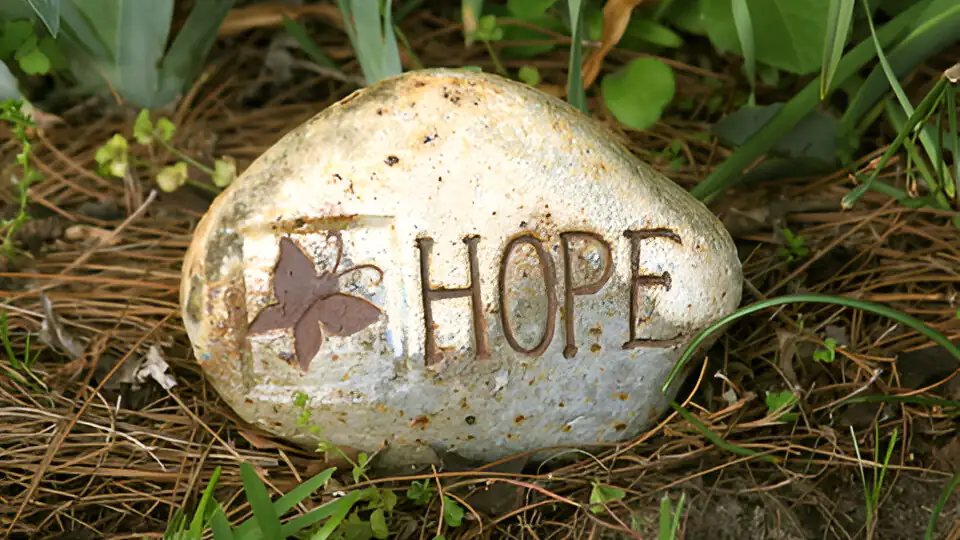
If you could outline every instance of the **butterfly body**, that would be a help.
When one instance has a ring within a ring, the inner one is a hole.
[[[374,269],[382,279],[382,271],[374,265],[361,265],[337,274],[342,254],[342,240],[335,234],[338,241],[338,250],[336,262],[333,271],[317,273],[313,262],[294,241],[286,237],[280,238],[280,252],[274,274],[274,291],[278,302],[263,309],[250,325],[248,330],[250,334],[259,334],[279,329],[293,328],[296,355],[302,371],[306,371],[322,345],[326,335],[341,336],[351,335],[374,323],[379,317],[380,309],[364,299],[340,292],[338,278],[347,273],[366,268]]]

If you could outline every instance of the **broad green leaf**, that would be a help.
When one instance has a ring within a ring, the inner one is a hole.
[[[634,42],[641,42],[667,48],[680,48],[684,43],[683,38],[668,27],[650,19],[634,15],[631,19],[618,46],[630,48],[634,47]]]
[[[38,44],[38,48],[50,61],[52,70],[56,71],[63,69],[67,66],[67,61],[56,41],[49,37],[42,37]]]
[[[507,0],[507,7],[511,14],[518,19],[524,20],[542,16],[558,1],[556,0]]]
[[[265,538],[272,539],[278,539],[287,537],[281,535],[281,523],[265,486],[249,463],[243,462],[240,465],[241,473],[245,494],[250,505],[256,521]]]
[[[234,0],[206,0],[196,3],[187,20],[174,39],[160,66],[160,88],[155,102],[156,106],[164,105],[186,89],[200,74],[205,61],[217,37],[217,31],[234,4]]]
[[[830,0],[830,4],[827,19],[827,29],[824,44],[820,83],[820,100],[824,99],[830,91],[834,74],[842,56],[852,24],[853,9],[855,0]]]
[[[567,101],[582,112],[587,113],[586,97],[582,79],[582,29],[583,25],[582,6],[582,0],[568,0],[569,15],[572,28],[572,38],[568,72],[567,93]]]
[[[465,510],[454,500],[444,495],[443,500],[444,503],[443,514],[444,523],[451,527],[455,528],[460,526],[465,513]]]
[[[59,31],[60,21],[60,0],[26,0],[34,10],[38,17],[45,25],[53,37],[57,37]]]
[[[835,165],[840,121],[824,111],[813,110],[795,124],[791,130],[781,136],[768,152],[773,156],[795,159],[812,159],[830,165]],[[782,110],[785,104],[777,103],[766,106],[746,106],[726,116],[711,127],[711,132],[716,135],[724,144],[735,147],[742,145],[758,132],[778,113]]]
[[[656,58],[641,58],[634,60],[618,71],[603,78],[601,85],[604,102],[616,118],[625,125],[637,130],[645,130],[655,124],[675,95],[675,77],[670,67]]]
[[[370,515],[370,526],[375,537],[379,539],[385,539],[389,537],[389,530],[386,521],[385,512],[381,509],[377,509]]]
[[[678,28],[688,33],[696,35],[706,35],[707,31],[703,15],[703,3],[716,0],[673,0],[660,14],[663,20],[668,21]]]
[[[749,104],[753,105],[755,101],[756,69],[756,58],[754,46],[754,25],[751,16],[747,0],[732,0],[732,11],[737,32],[740,49],[744,58],[744,66],[751,90]]]
[[[22,70],[29,75],[47,74],[50,70],[51,64],[49,59],[35,46],[22,53],[18,50],[17,59]]]
[[[4,62],[0,60],[0,100],[9,99],[21,99],[21,93],[20,93],[17,80]]]
[[[829,0],[745,0],[753,23],[754,35],[753,43],[757,62],[762,62],[792,73],[805,74],[816,72],[820,68],[822,47],[826,32],[826,21],[823,15],[828,9]],[[720,50],[743,54],[734,19],[733,0],[710,0],[703,4],[703,20],[712,43]]]
[[[0,58],[6,58],[13,54],[23,46],[32,36],[35,40],[34,31],[34,25],[29,21],[25,20],[7,21],[0,30]]]

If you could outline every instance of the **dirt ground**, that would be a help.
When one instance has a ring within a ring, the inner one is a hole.
[[[36,168],[45,178],[31,193],[32,220],[19,236],[29,256],[0,260],[0,290],[15,353],[21,356],[28,343],[39,356],[33,372],[47,389],[0,378],[0,533],[13,538],[160,538],[175,509],[193,506],[217,466],[224,468],[215,494],[235,521],[250,514],[240,489],[239,461],[255,464],[271,488],[284,492],[333,463],[310,449],[294,447],[241,422],[203,378],[181,324],[178,293],[182,256],[212,196],[188,187],[151,198],[151,178],[108,179],[96,173],[95,151],[115,132],[130,135],[135,115],[105,100],[70,101],[53,99],[51,111],[63,120],[33,134]],[[960,363],[918,334],[879,316],[831,305],[805,304],[766,310],[734,323],[713,348],[696,356],[696,370],[678,399],[704,426],[730,444],[760,453],[741,456],[712,442],[690,422],[671,410],[654,430],[629,443],[545,471],[532,465],[511,475],[516,502],[489,514],[482,505],[446,538],[656,538],[661,497],[685,498],[680,537],[689,540],[867,539],[862,465],[868,481],[879,467],[873,457],[897,431],[872,539],[920,539],[950,477],[960,470]],[[736,237],[745,273],[744,304],[783,294],[813,292],[849,296],[890,306],[919,318],[954,340],[960,332],[956,288],[960,278],[960,238],[948,212],[906,208],[882,195],[869,193],[855,210],[841,211],[839,202],[853,185],[841,172],[819,177],[789,178],[729,192],[711,206]],[[270,68],[266,53],[279,30],[265,27],[221,40],[211,60],[211,75],[167,115],[178,125],[173,144],[205,164],[224,154],[235,158],[239,173],[286,132],[357,88],[355,84],[303,70],[285,77]],[[629,140],[632,150],[686,188],[700,181],[731,152],[704,135],[724,112],[669,112],[651,131],[633,132],[617,124],[593,96],[590,110]],[[492,65],[481,44],[465,49],[456,21],[423,11],[401,23],[423,65]],[[700,101],[743,85],[735,60],[712,56],[710,74],[674,58],[681,97]],[[419,507],[402,498],[409,484],[419,476],[375,480],[402,496],[389,524],[396,538],[434,538],[439,507]],[[152,346],[169,365],[177,384],[168,390],[153,381],[137,382],[129,370],[146,360]],[[566,79],[566,52],[561,50],[532,61],[541,70],[545,92],[561,92]],[[791,387],[800,389],[796,420],[771,417],[764,396]],[[598,515],[587,510],[593,479],[624,489],[627,495]],[[934,539],[960,540],[960,496],[953,495],[942,512]],[[789,262],[780,255],[783,226],[804,237],[810,256]],[[909,91],[922,96],[940,68],[960,51],[954,50],[914,75]],[[325,47],[349,74],[359,72],[342,37]],[[677,170],[661,152],[674,140],[681,140],[691,159]],[[842,345],[833,363],[813,361],[828,336]],[[329,500],[335,490],[355,488],[347,473],[305,507]],[[862,161],[874,158],[893,137],[878,129]],[[5,134],[0,145],[0,166],[6,168],[19,148]],[[37,339],[44,321],[60,331],[60,348]],[[902,180],[904,162],[896,159],[881,175],[890,182]],[[141,153],[137,157],[159,165],[170,156]],[[607,62],[620,62],[631,53],[615,50]],[[77,341],[82,354],[70,354],[64,341]],[[4,194],[5,212],[12,211],[12,192]]]

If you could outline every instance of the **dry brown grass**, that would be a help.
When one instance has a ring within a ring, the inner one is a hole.
[[[217,465],[224,468],[216,495],[235,520],[250,514],[240,491],[238,465],[243,459],[257,466],[272,489],[283,492],[331,464],[320,455],[287,445],[243,424],[205,383],[180,322],[178,294],[180,264],[192,230],[209,200],[188,190],[151,198],[149,178],[125,183],[95,175],[94,151],[114,132],[130,133],[133,118],[105,112],[103,104],[86,104],[62,113],[66,122],[36,135],[36,167],[46,178],[30,192],[37,215],[49,214],[45,247],[0,271],[2,303],[8,311],[14,345],[20,353],[26,332],[37,335],[43,319],[41,291],[50,299],[65,329],[84,344],[84,356],[71,360],[32,340],[42,353],[35,372],[51,389],[41,392],[0,376],[0,533],[20,538],[158,538],[176,508],[193,505]],[[920,538],[938,493],[960,465],[957,416],[960,399],[960,366],[916,334],[876,317],[834,306],[806,305],[770,310],[737,323],[711,351],[701,351],[699,368],[678,399],[704,424],[729,443],[760,453],[746,458],[719,448],[674,412],[639,439],[574,462],[516,474],[442,472],[438,475],[480,487],[507,482],[519,490],[522,503],[504,515],[472,518],[447,538],[630,538],[632,518],[654,539],[659,498],[687,493],[684,538],[864,538],[866,529],[859,469],[850,429],[854,428],[867,467],[874,467],[874,425],[880,429],[882,446],[894,428],[900,432],[880,510],[876,538]],[[715,208],[736,234],[746,270],[746,303],[795,291],[823,292],[879,302],[917,316],[954,339],[960,330],[955,284],[960,283],[960,238],[946,213],[906,209],[880,196],[869,195],[855,211],[839,212],[839,200],[852,184],[842,175],[792,180],[730,194]],[[241,170],[282,135],[352,89],[349,85],[312,74],[278,87],[259,74],[267,31],[235,41],[218,57],[220,68],[171,114],[179,129],[174,143],[202,161],[230,154]],[[699,106],[683,117],[668,117],[650,132],[627,134],[635,151],[687,186],[703,178],[728,151],[696,137],[715,120]],[[489,65],[480,47],[463,51],[456,24],[424,13],[404,25],[425,65]],[[168,392],[152,382],[136,390],[110,379],[152,346],[160,346],[179,383]],[[439,509],[402,505],[391,525],[400,537],[433,538]],[[731,76],[688,66],[675,60],[684,94],[702,104],[715,91],[701,83],[708,76],[735,85]],[[795,423],[769,416],[764,392],[794,388],[802,398]],[[627,497],[599,516],[585,510],[593,479],[626,489]],[[805,237],[811,256],[798,263],[786,263],[777,253],[782,225]],[[556,91],[565,79],[566,58],[560,53],[531,62],[542,70],[547,91]],[[848,342],[831,365],[811,360],[827,332],[843,334]],[[939,538],[960,539],[960,497],[955,496],[940,520]],[[677,172],[655,153],[679,137],[689,162]],[[377,484],[401,490],[416,477],[376,479]],[[92,216],[90,203],[115,205],[116,216]],[[0,146],[0,164],[9,164],[16,145],[11,140]],[[892,183],[901,180],[903,163],[892,163],[885,175]],[[852,403],[862,396],[888,396],[888,403]],[[614,51],[607,63],[621,61],[631,53]],[[932,398],[926,405],[896,398]],[[162,164],[164,155],[141,156]],[[453,60],[437,56],[455,49]]]

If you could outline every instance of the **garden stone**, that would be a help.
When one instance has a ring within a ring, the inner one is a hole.
[[[584,447],[632,438],[652,426],[665,413],[681,379],[665,394],[660,389],[687,343],[697,332],[739,306],[743,274],[732,239],[712,213],[684,190],[631,154],[603,126],[559,100],[530,87],[489,74],[439,69],[407,73],[355,92],[284,136],[220,195],[199,224],[184,264],[181,294],[183,318],[198,361],[213,386],[242,419],[280,437],[313,447],[321,440],[349,449],[380,453],[391,464],[436,460],[436,450],[486,462],[522,452],[556,446]]]

